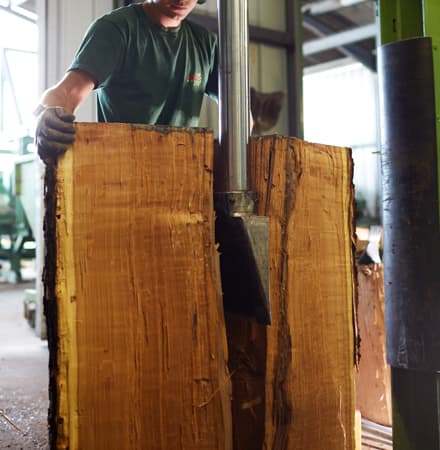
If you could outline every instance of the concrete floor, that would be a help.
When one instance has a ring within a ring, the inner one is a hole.
[[[23,309],[24,289],[34,288],[34,283],[27,283],[15,285],[0,282],[0,449],[26,450],[48,449],[47,422],[48,400],[48,353],[47,342],[40,340],[23,316]]]

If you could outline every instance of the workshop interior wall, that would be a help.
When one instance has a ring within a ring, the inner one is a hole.
[[[41,93],[60,80],[69,66],[82,38],[91,22],[95,19],[111,10],[114,5],[114,0],[78,0],[74,2],[67,0],[47,0],[38,2],[39,32],[39,60],[40,64],[39,79],[39,85]],[[96,110],[95,99],[94,95],[89,97],[79,109],[77,113],[77,119],[81,121],[96,121]]]

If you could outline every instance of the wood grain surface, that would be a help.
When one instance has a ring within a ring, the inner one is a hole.
[[[362,416],[372,422],[390,427],[392,423],[391,384],[391,371],[386,359],[385,305],[384,298],[384,268],[382,264],[372,264],[370,265],[359,265],[358,270],[359,302],[358,309],[358,318],[361,341],[360,351],[361,355],[359,370],[356,374],[356,399],[357,407],[361,412]]]
[[[309,143],[292,138],[273,137],[253,139],[250,146],[250,172],[251,188],[260,195],[258,214],[268,216],[270,220],[270,286],[273,324],[266,328],[238,318],[227,318],[230,362],[233,384],[234,448],[238,450],[324,450],[351,450],[355,448],[354,363],[354,303],[353,212],[352,159],[349,149]]]
[[[230,382],[227,367],[227,349],[213,228],[212,169],[213,133],[200,129],[155,128],[120,124],[77,124],[77,137],[74,145],[59,162],[57,170],[57,275],[56,282],[58,309],[57,398],[57,422],[56,447],[65,449],[148,450],[195,449],[231,449]]]
[[[354,290],[352,158],[349,149],[321,145],[275,136],[252,139],[249,151],[251,189],[259,194],[258,214],[270,217],[270,274],[273,324],[268,328],[234,316],[223,319],[217,256],[215,248],[212,190],[213,135],[203,130],[163,129],[117,124],[78,124],[76,144],[59,163],[57,170],[57,320],[56,400],[56,447],[63,449],[175,449],[294,450],[353,450],[355,446],[354,365]]]

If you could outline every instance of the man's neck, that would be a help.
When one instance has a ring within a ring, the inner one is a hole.
[[[143,9],[145,13],[152,21],[161,26],[165,28],[177,28],[181,23],[182,19],[178,17],[175,18],[164,15],[160,10],[155,3],[143,2]]]

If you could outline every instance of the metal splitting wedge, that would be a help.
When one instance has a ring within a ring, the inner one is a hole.
[[[222,158],[226,169],[225,180],[225,192],[215,192],[216,224],[216,239],[219,244],[223,297],[225,311],[254,319],[263,324],[271,324],[269,291],[269,221],[267,217],[256,216],[257,194],[249,190],[248,181],[248,154],[247,150],[250,131],[249,122],[249,80],[248,57],[248,0],[218,0],[219,26],[219,65],[220,142]]]

